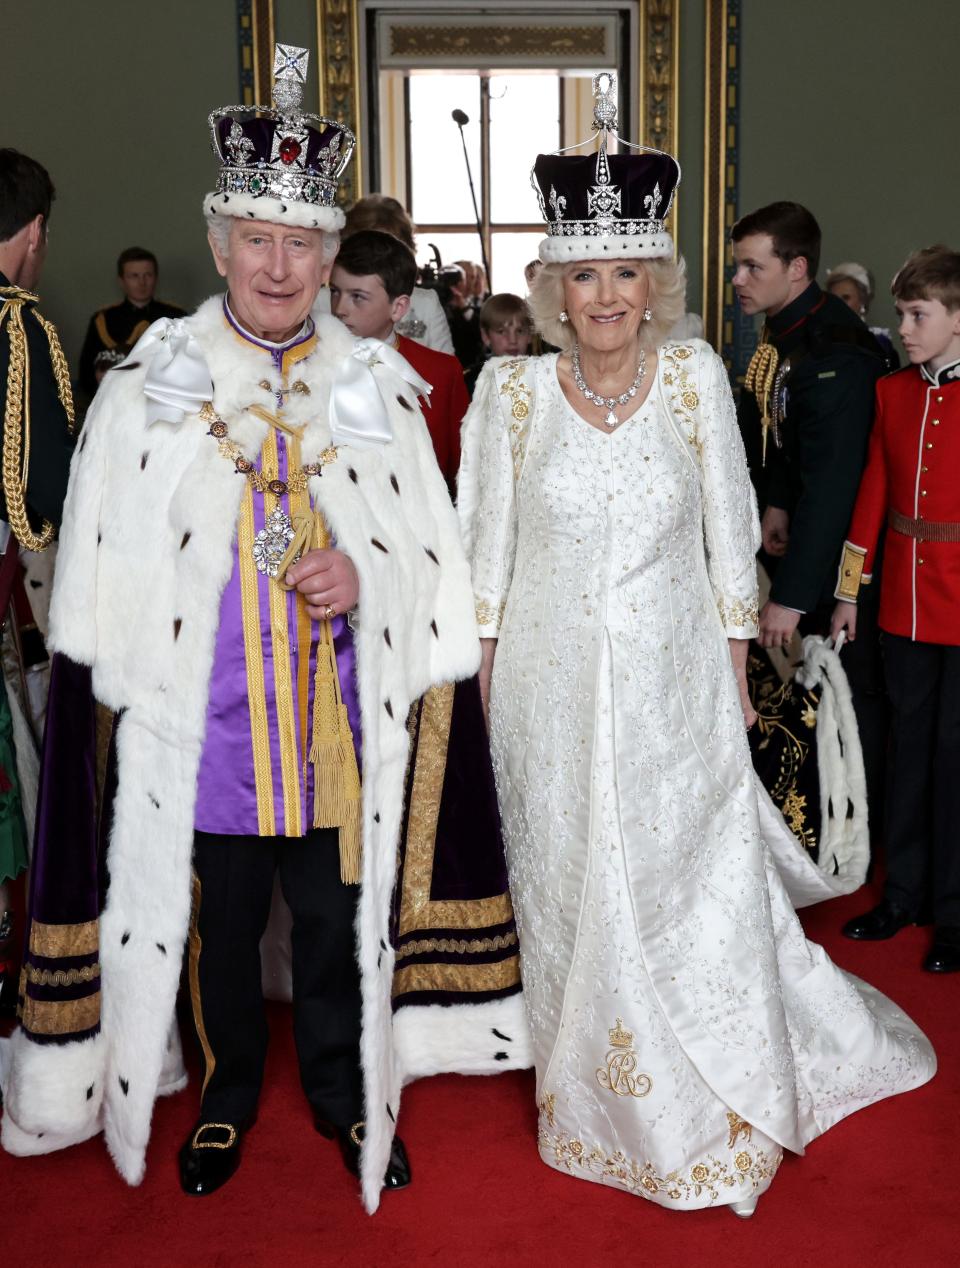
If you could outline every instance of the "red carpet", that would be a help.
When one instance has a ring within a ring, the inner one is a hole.
[[[879,1268],[911,1262],[929,1268],[960,1265],[960,1189],[957,1142],[960,1121],[960,975],[936,979],[918,969],[930,932],[909,928],[888,944],[861,947],[836,934],[842,920],[864,908],[869,891],[806,912],[804,924],[842,966],[866,978],[902,1004],[930,1036],[940,1057],[940,1073],[927,1087],[860,1112],[812,1144],[805,1158],[788,1156],[752,1221],[739,1221],[727,1210],[682,1213],[665,1210],[632,1196],[563,1176],[538,1161],[530,1072],[486,1078],[443,1077],[412,1085],[404,1094],[400,1124],[414,1167],[414,1185],[404,1192],[385,1196],[379,1214],[368,1218],[333,1146],[315,1134],[297,1080],[287,1009],[273,1010],[274,1038],[258,1125],[247,1138],[244,1164],[229,1186],[207,1199],[186,1199],[178,1189],[175,1154],[194,1117],[196,1086],[157,1107],[145,1182],[132,1190],[119,1179],[99,1139],[63,1154],[23,1160],[0,1155],[0,1191],[3,1195],[0,1253],[1,1265],[85,1266],[243,1268],[337,1265],[474,1268],[521,1264],[609,1268],[637,1264],[669,1268],[770,1265],[780,1268]]]

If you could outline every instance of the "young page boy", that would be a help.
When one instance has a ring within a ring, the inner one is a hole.
[[[848,938],[883,940],[916,921],[925,898],[932,893],[935,934],[924,968],[937,973],[960,971],[960,549],[960,253],[938,245],[911,254],[891,285],[909,365],[879,381],[869,453],[840,567],[832,632],[856,636],[858,590],[870,583],[878,541],[885,523],[887,531],[880,595],[879,624],[883,631],[885,675],[893,710],[892,743],[887,779],[886,880],[882,903],[843,926]]]
[[[517,295],[507,292],[500,292],[489,297],[480,308],[479,318],[483,354],[465,373],[466,386],[471,395],[479,374],[489,356],[526,356],[530,350],[532,331],[531,317],[525,301]]]
[[[410,249],[388,233],[365,229],[349,236],[343,243],[336,259],[329,284],[332,313],[356,336],[376,338],[392,345],[432,387],[429,402],[422,407],[439,465],[452,495],[460,462],[460,426],[469,404],[462,369],[456,358],[394,333],[394,325],[407,314],[417,277],[416,261]]]

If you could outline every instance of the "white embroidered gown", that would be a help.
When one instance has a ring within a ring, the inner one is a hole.
[[[494,363],[482,374],[465,428],[459,504],[474,573],[481,636],[498,638],[491,694],[491,735],[536,1063],[540,1153],[548,1164],[576,1176],[629,1190],[665,1206],[688,1209],[738,1201],[768,1187],[786,1148],[796,1151],[853,1110],[924,1083],[935,1073],[935,1055],[922,1033],[890,1000],[834,966],[822,949],[806,940],[791,902],[813,902],[832,893],[767,799],[753,771],[726,639],[756,634],[756,514],[725,370],[708,345],[694,341],[661,349],[654,384],[642,409],[609,435],[592,428],[573,411],[558,386],[555,356]]]

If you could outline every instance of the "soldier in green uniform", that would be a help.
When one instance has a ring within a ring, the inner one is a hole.
[[[130,247],[121,252],[117,262],[117,276],[125,297],[121,302],[101,309],[91,317],[80,356],[78,383],[88,402],[95,393],[98,385],[95,364],[99,352],[131,348],[148,327],[157,319],[182,317],[186,315],[184,309],[155,299],[155,293],[158,277],[158,264],[155,254],[141,247]]]
[[[884,353],[863,321],[845,303],[816,285],[821,236],[816,219],[807,209],[793,202],[776,202],[741,218],[731,232],[736,269],[732,283],[744,313],[766,317],[760,343],[748,369],[737,412],[762,515],[763,561],[772,579],[770,599],[761,611],[759,641],[764,648],[787,645],[794,632],[827,634],[837,569],[866,457],[877,380],[885,371]],[[879,812],[886,738],[886,707],[875,614],[862,614],[858,641],[843,648],[841,655],[849,679],[863,745],[870,804]]]
[[[18,570],[19,547],[39,552],[49,545],[60,522],[73,447],[73,409],[68,369],[54,326],[38,313],[35,289],[46,255],[48,222],[55,189],[43,166],[13,149],[0,149],[0,426],[2,430],[2,495],[0,499],[0,621],[5,620]],[[26,830],[21,806],[9,702],[0,676],[0,1003],[11,968],[7,953],[14,940],[6,885],[21,873],[27,864]]]

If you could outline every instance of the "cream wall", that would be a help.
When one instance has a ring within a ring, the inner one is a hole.
[[[118,251],[133,244],[153,250],[162,264],[158,296],[191,308],[215,289],[218,281],[206,244],[201,209],[202,195],[213,186],[217,167],[208,142],[206,115],[213,106],[237,102],[239,89],[235,2],[228,0],[167,0],[160,5],[133,0],[0,0],[0,47],[4,56],[0,83],[0,144],[24,151],[48,167],[58,192],[52,215],[49,255],[41,282],[42,310],[59,325],[73,371],[90,312],[119,298],[114,270]]]

